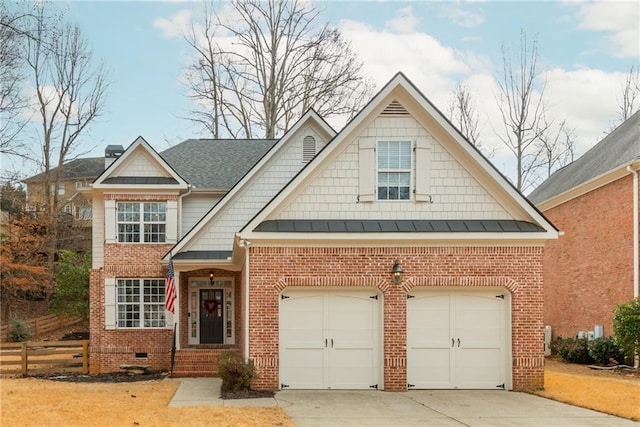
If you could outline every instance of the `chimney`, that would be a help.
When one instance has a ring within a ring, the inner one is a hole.
[[[123,154],[124,150],[122,146],[120,145],[108,145],[105,150],[105,169],[118,158]]]

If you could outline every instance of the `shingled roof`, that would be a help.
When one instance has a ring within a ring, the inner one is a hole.
[[[84,178],[87,179],[95,179],[105,168],[105,161],[103,157],[99,157],[95,158],[81,158],[72,160],[63,165],[63,179],[67,180]],[[41,173],[25,179],[24,182],[37,182],[43,180],[44,176],[44,173]],[[53,168],[50,172],[55,175],[57,168]]]
[[[248,172],[253,165],[276,143],[277,139],[189,139],[160,153],[162,157],[179,175],[196,188],[229,189]]]
[[[539,186],[528,196],[529,200],[535,204],[539,204],[549,199],[572,189],[603,174],[640,159],[640,111],[638,111],[578,159],[566,166],[558,170]]]

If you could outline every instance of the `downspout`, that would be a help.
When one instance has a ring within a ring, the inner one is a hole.
[[[629,165],[626,170],[633,175],[633,243],[634,251],[633,255],[634,269],[634,298],[638,298],[640,293],[639,284],[639,273],[640,265],[638,223],[639,221],[638,197],[639,181],[638,171],[634,169]]]
[[[250,248],[253,243],[246,239],[240,239],[240,245],[245,248],[245,266],[244,289],[244,304],[245,308],[244,319],[244,350],[243,354],[245,361],[249,361],[249,293],[250,273],[249,269],[250,253]]]
[[[638,223],[639,219],[638,206],[638,171],[633,168],[630,164],[627,168],[627,171],[633,175],[633,236],[634,254],[633,258],[634,266],[634,299],[639,297],[639,263],[640,259],[639,254],[639,246]],[[637,352],[634,358],[634,366],[637,370],[640,366],[640,356]]]

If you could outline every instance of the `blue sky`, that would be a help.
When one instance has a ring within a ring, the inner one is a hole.
[[[364,62],[366,74],[380,87],[398,71],[403,71],[437,107],[444,111],[452,90],[458,82],[465,82],[470,88],[477,104],[484,144],[497,150],[494,162],[498,168],[509,171],[511,159],[497,139],[494,132],[500,128],[495,105],[496,75],[501,65],[501,44],[517,51],[521,28],[539,41],[539,63],[547,78],[546,97],[553,115],[574,128],[579,150],[583,152],[605,135],[618,115],[617,99],[624,76],[631,65],[638,66],[640,54],[640,2],[557,2],[475,1],[471,2],[333,1],[313,3],[322,11],[322,18],[340,29]],[[82,140],[82,152],[89,156],[101,156],[107,144],[129,145],[139,134],[157,149],[162,150],[187,138],[204,136],[197,127],[184,119],[192,106],[181,81],[184,68],[193,54],[179,35],[191,19],[198,19],[202,3],[177,1],[167,2],[139,1],[132,2],[72,1],[54,3],[53,7],[65,10],[67,21],[79,23],[91,42],[96,59],[102,59],[111,71],[112,80],[103,116],[96,121]],[[216,2],[217,7],[224,7],[224,2]],[[339,129],[342,124],[331,123]]]

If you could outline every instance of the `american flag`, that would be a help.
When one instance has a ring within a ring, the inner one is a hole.
[[[165,296],[165,308],[172,313],[175,313],[175,308],[176,292],[174,276],[174,271],[172,259],[172,256],[170,255],[167,277],[166,281]]]

